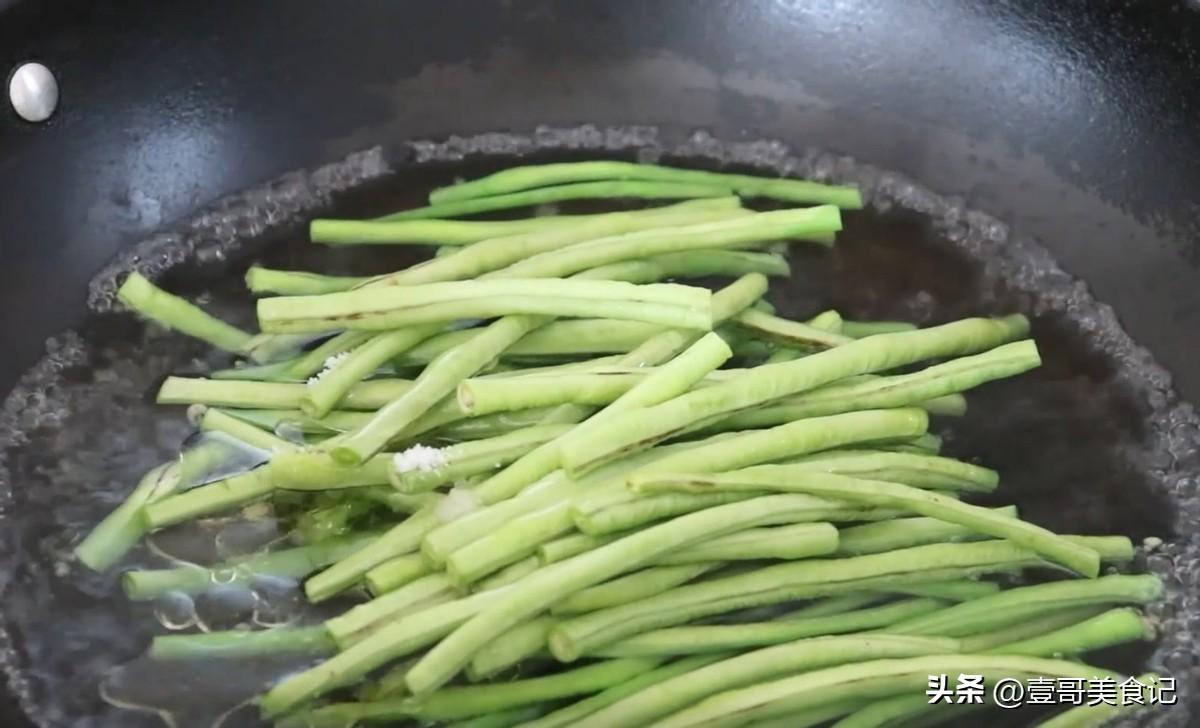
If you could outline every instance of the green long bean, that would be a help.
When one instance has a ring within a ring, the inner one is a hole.
[[[733,191],[729,186],[709,184],[662,182],[615,181],[611,182],[590,182],[560,185],[474,199],[461,200],[406,210],[385,216],[382,221],[459,217],[483,212],[539,205],[570,200],[623,198],[668,199],[720,198],[729,196]]]
[[[552,632],[549,644],[554,655],[566,662],[615,641],[654,629],[676,625],[701,617],[797,599],[859,591],[877,591],[895,584],[947,580],[1039,563],[1038,555],[1005,541],[927,545],[892,552],[839,559],[812,559],[765,567],[746,574],[718,578],[680,588],[639,602],[602,610],[559,623]],[[758,499],[703,511],[666,524],[764,500]]]
[[[417,696],[353,704],[335,704],[315,709],[312,714],[321,725],[334,713],[340,725],[359,722],[394,721],[410,718],[428,722],[455,720],[476,716],[485,716],[517,707],[597,692],[634,678],[655,668],[658,661],[644,658],[631,658],[606,661],[552,675],[489,685],[454,686],[425,697]]]
[[[212,567],[191,565],[168,569],[127,571],[122,576],[121,583],[127,598],[140,601],[150,600],[168,592],[195,593],[209,589],[217,585],[247,583],[262,575],[299,578],[360,549],[372,540],[372,536],[354,535],[290,549],[237,559]]]
[[[928,329],[874,336],[820,352],[798,360],[759,367],[727,381],[693,391],[662,404],[616,418],[606,432],[586,444],[562,451],[562,465],[570,472],[580,472],[622,452],[648,447],[661,440],[710,419],[807,390],[845,377],[894,368],[932,357],[962,355],[993,348],[1027,332],[1029,323],[1023,317],[1016,316],[1003,319],[969,319]]]
[[[394,458],[388,471],[391,484],[403,493],[415,493],[424,492],[466,477],[492,471],[517,459],[533,449],[566,433],[572,426],[551,424],[547,425],[537,425],[494,437],[446,446],[439,451],[439,461],[444,461],[432,468],[426,469],[410,466],[399,458]]]
[[[479,486],[475,493],[484,504],[494,503],[511,497],[539,479],[555,471],[559,464],[559,447],[550,445],[536,449],[513,463]],[[676,355],[700,338],[692,332],[679,330],[665,330],[649,339],[622,358],[619,363],[625,366],[647,366],[657,364]],[[767,288],[766,277],[756,274],[749,274],[713,294],[712,307],[714,321],[719,322],[735,314],[760,298]],[[481,534],[460,527],[451,532],[445,529],[428,537],[431,549],[446,554]],[[562,407],[552,415],[555,422],[577,422],[589,415],[589,409]]]
[[[687,726],[720,726],[743,725],[750,718],[772,717],[803,708],[811,708],[853,695],[868,699],[924,689],[931,674],[979,674],[992,681],[1000,677],[1037,675],[1086,679],[1117,676],[1113,673],[1081,663],[1028,657],[943,654],[910,658],[874,660],[824,669],[713,695],[658,722],[660,728],[683,728]]]
[[[674,661],[656,669],[645,673],[625,682],[558,709],[523,725],[523,728],[566,728],[628,696],[682,674],[691,672],[726,656],[717,654],[690,657]]]
[[[700,701],[710,704],[712,696],[719,696],[728,691],[787,675],[831,668],[835,666],[866,662],[867,664],[887,658],[904,658],[953,653],[958,648],[955,640],[935,639],[913,641],[897,636],[881,634],[810,638],[758,650],[717,662],[653,686],[594,714],[577,724],[578,728],[604,728],[611,726],[658,725],[655,721]]]
[[[318,295],[348,290],[369,280],[371,277],[357,276],[335,276],[303,271],[292,271],[272,269],[253,264],[248,269],[244,279],[249,291],[256,294],[295,295]]]
[[[142,538],[149,527],[145,522],[144,511],[145,507],[175,490],[179,480],[179,469],[177,463],[166,463],[148,471],[121,504],[107,515],[74,549],[74,554],[79,561],[93,571],[103,571],[114,565]]]
[[[676,627],[651,631],[600,648],[593,653],[602,656],[675,655],[716,652],[768,646],[805,638],[871,630],[885,631],[888,626],[905,619],[930,613],[944,606],[946,602],[928,598],[912,598],[831,615],[804,617],[788,615],[771,622]]]
[[[750,529],[688,547],[662,557],[656,562],[664,565],[689,564],[700,562],[774,559],[792,560],[831,554],[838,548],[839,531],[828,523],[801,523],[768,528]]]
[[[315,219],[310,223],[309,235],[312,242],[331,244],[419,244],[446,246],[467,245],[492,238],[509,237],[532,232],[540,232],[592,225],[599,221],[629,213],[604,213],[597,215],[542,216],[500,221],[468,221],[435,219],[402,221],[328,219]],[[665,208],[653,208],[656,213]]]
[[[551,613],[557,615],[571,615],[584,613],[632,602],[661,593],[697,578],[722,566],[720,562],[702,562],[679,565],[655,566],[623,576],[607,582],[578,591],[551,606]]]
[[[1056,609],[1103,604],[1142,604],[1161,598],[1163,586],[1157,577],[1150,575],[1129,576],[1113,575],[1082,581],[1063,581],[1009,589],[988,597],[950,607],[942,611],[896,624],[889,629],[898,634],[934,634],[952,636],[961,636],[1007,626]]]
[[[305,583],[305,592],[310,601],[319,602],[334,596],[355,583],[373,568],[393,558],[414,552],[424,536],[441,522],[434,505],[420,511],[393,527],[362,549],[310,578]]]
[[[481,646],[513,626],[547,608],[567,595],[648,563],[660,554],[707,537],[715,537],[758,525],[796,507],[807,508],[810,500],[795,501],[764,498],[718,507],[681,517],[670,522],[652,527],[569,560],[540,569],[523,580],[497,602],[460,627],[431,650],[409,673],[406,680],[415,695],[428,694],[462,669]]]
[[[556,315],[576,317],[599,316],[705,330],[711,329],[710,292],[706,289],[675,284],[636,284],[610,280],[572,280],[549,278],[521,278],[507,275],[500,279],[434,283],[400,287],[373,287],[317,296],[285,296],[259,299],[257,304],[259,325],[268,333],[320,332],[335,328],[355,330],[386,330],[410,326],[417,327],[438,322],[509,315]]]
[[[960,525],[997,538],[1009,539],[1083,576],[1094,577],[1099,574],[1100,555],[1091,548],[1071,541],[1034,524],[997,514],[988,509],[963,503],[936,493],[900,484],[852,478],[832,474],[807,472],[784,465],[768,465],[712,476],[679,476],[631,475],[630,487],[637,491],[658,492],[664,489],[697,492],[711,492],[715,490],[740,490],[803,493],[840,499],[875,506],[899,508]]]
[[[999,474],[990,469],[940,456],[912,453],[842,449],[818,453],[790,460],[787,464],[799,469],[843,475],[851,477],[900,483],[916,487],[967,492],[993,492],[999,484]]]
[[[307,390],[306,384],[299,383],[238,381],[175,377],[167,378],[160,387],[156,401],[160,404],[191,404],[196,403],[224,407],[258,409],[299,409]],[[412,381],[397,379],[380,379],[361,383],[353,387],[340,405],[347,410],[376,410],[408,391],[412,386]]]
[[[489,678],[544,650],[547,634],[554,621],[550,616],[543,616],[528,621],[514,628],[487,645],[474,656],[466,671],[469,679],[474,682]]]
[[[250,334],[215,318],[198,307],[157,287],[137,271],[129,274],[117,292],[118,299],[139,314],[165,326],[206,342],[218,348],[237,353],[244,351],[253,338]]]
[[[430,194],[430,202],[434,205],[506,194],[533,188],[592,180],[636,180],[717,185],[727,187],[743,196],[772,198],[794,203],[817,204],[835,204],[850,209],[861,208],[862,200],[857,188],[850,186],[839,186],[785,178],[775,178],[669,167],[651,164],[616,161],[590,161],[586,162],[558,163],[510,168],[478,179],[437,189]]]
[[[326,621],[325,626],[340,648],[345,649],[366,637],[379,627],[406,615],[434,604],[441,604],[456,598],[459,592],[442,574],[430,574],[416,579],[404,586],[355,607],[340,615]]]
[[[365,584],[372,595],[378,597],[393,591],[430,573],[431,569],[427,562],[418,554],[409,554],[393,558],[375,567],[366,573],[363,578]]]
[[[261,657],[266,655],[301,654],[318,656],[332,654],[337,648],[326,629],[321,625],[308,627],[286,628],[278,627],[255,631],[239,630],[181,635],[161,635],[154,637],[148,652],[150,657],[161,660],[188,660],[192,659]]]
[[[797,239],[824,241],[821,236],[841,229],[841,219],[837,207],[824,206],[812,208],[772,211],[726,220],[668,229],[641,231],[592,240],[586,243],[536,255],[482,277],[486,279],[497,277],[515,278],[564,276],[611,263],[669,253],[713,249],[739,248],[782,240]]]
[[[803,323],[780,318],[762,311],[747,310],[732,319],[735,325],[769,341],[808,350],[818,350],[839,346],[855,339]]]
[[[709,222],[749,215],[734,197],[690,201],[660,208],[628,212],[606,213],[568,225],[557,225],[549,228],[491,237],[464,248],[398,272],[377,276],[364,284],[371,287],[391,285],[413,285],[441,281],[466,279],[491,272],[537,254],[560,249],[594,239],[644,230]],[[384,226],[396,224],[374,222],[363,225]]]
[[[969,528],[934,518],[919,517],[865,524],[841,530],[838,535],[837,554],[845,556],[884,552],[895,549],[934,543],[981,539],[987,537]],[[996,510],[1007,517],[1017,518],[1015,506]]]

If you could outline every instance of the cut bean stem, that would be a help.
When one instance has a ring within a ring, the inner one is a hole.
[[[430,573],[431,569],[425,560],[418,554],[408,554],[393,558],[373,568],[364,575],[364,582],[373,596],[378,597],[393,591]]]
[[[117,292],[117,296],[121,302],[141,315],[165,326],[206,342],[220,349],[237,353],[243,352],[252,339],[250,334],[215,318],[198,307],[157,287],[137,271],[129,274]]]
[[[551,617],[543,616],[528,621],[508,631],[502,636],[490,643],[477,653],[468,666],[467,673],[470,680],[479,681],[494,676],[524,660],[537,654],[545,649],[547,634],[554,621]]]
[[[79,561],[93,571],[103,571],[113,566],[138,543],[148,529],[143,510],[164,494],[175,491],[179,478],[179,468],[177,463],[166,463],[150,470],[142,478],[122,504],[108,514],[74,549],[74,554]]]
[[[372,536],[356,535],[336,538],[314,544],[237,559],[212,567],[191,565],[168,569],[127,571],[122,577],[122,586],[127,597],[136,601],[150,600],[169,592],[197,593],[221,584],[235,584],[248,583],[260,576],[299,578],[360,549],[372,540]]]
[[[240,658],[287,654],[301,654],[319,656],[331,654],[337,650],[336,646],[325,627],[319,626],[284,628],[278,627],[256,631],[239,630],[182,635],[161,635],[154,637],[148,653],[151,658],[162,660],[179,660],[221,658]]]
[[[272,269],[252,264],[247,271],[245,278],[246,284],[251,293],[258,294],[293,295],[318,295],[348,290],[371,279],[369,277],[353,276],[335,276],[303,271],[292,271]]]
[[[451,445],[441,449],[441,455],[445,460],[445,464],[429,470],[415,469],[399,470],[395,458],[388,472],[392,485],[402,492],[409,493],[424,492],[469,476],[490,472],[519,458],[533,449],[566,433],[571,429],[570,425],[551,424],[547,425],[537,425],[494,437]]]
[[[306,414],[313,417],[322,417],[338,406],[349,390],[395,357],[424,340],[437,334],[442,328],[438,325],[425,325],[381,333],[336,359],[331,360],[319,374],[310,380],[300,403],[300,409]]]

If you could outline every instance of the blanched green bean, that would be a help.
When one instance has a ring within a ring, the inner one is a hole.
[[[592,654],[603,656],[681,655],[685,654],[717,652],[778,644],[804,638],[872,630],[885,631],[887,626],[911,617],[927,614],[944,606],[945,602],[928,598],[912,598],[826,616],[798,617],[788,614],[775,621],[724,625],[707,625],[676,627],[651,631],[597,649]]]
[[[169,592],[197,593],[219,585],[248,583],[258,576],[268,575],[282,577],[299,578],[360,549],[373,539],[372,535],[353,535],[304,546],[237,559],[212,567],[190,565],[168,569],[127,571],[122,576],[121,583],[126,596],[133,600],[150,600]]]
[[[670,522],[652,527],[569,560],[548,566],[530,575],[506,592],[502,599],[459,628],[436,646],[409,672],[407,681],[414,694],[419,695],[431,692],[461,670],[480,647],[506,630],[573,593],[649,562],[660,554],[707,537],[714,537],[767,522],[792,508],[794,501],[763,498],[715,508],[681,517]],[[801,501],[801,508],[807,507],[808,501]]]
[[[530,257],[501,270],[485,275],[482,279],[497,277],[515,278],[564,276],[611,263],[682,251],[737,248],[789,239],[812,239],[841,229],[841,218],[837,208],[829,206],[764,212],[728,220],[683,226],[670,230],[651,230],[601,238],[579,245]]]
[[[995,347],[1028,332],[1028,321],[1023,317],[1015,316],[1002,319],[969,319],[923,330],[880,335],[853,342],[790,362],[758,367],[730,380],[697,390],[645,410],[615,418],[603,436],[562,452],[562,464],[569,472],[581,472],[622,452],[649,447],[660,440],[716,417],[808,390],[845,377],[889,369],[929,358],[967,354]]]
[[[1117,677],[1114,673],[1080,663],[1025,657],[942,654],[937,656],[874,660],[824,669],[713,695],[658,722],[660,728],[683,728],[687,726],[713,726],[742,725],[749,718],[773,717],[802,708],[810,708],[854,695],[864,699],[898,694],[909,690],[918,691],[925,688],[930,674],[962,673],[983,675],[993,681],[999,677],[1036,675],[1090,679],[1097,677]]]
[[[510,168],[478,179],[437,189],[430,194],[430,202],[435,205],[507,194],[533,188],[592,180],[638,180],[665,183],[707,184],[726,187],[744,196],[772,198],[795,203],[828,203],[851,209],[861,208],[862,200],[857,188],[850,186],[839,186],[786,178],[775,178],[679,168],[650,164],[607,160],[599,161],[557,163]]]
[[[1089,547],[1073,542],[1034,524],[997,514],[985,508],[965,504],[936,493],[896,483],[850,478],[834,474],[806,472],[787,465],[767,465],[711,476],[677,476],[631,475],[630,485],[635,491],[658,492],[664,489],[691,492],[706,492],[741,489],[750,491],[795,492],[840,499],[867,505],[900,508],[967,527],[997,538],[1004,538],[1039,553],[1047,559],[1085,576],[1094,577],[1099,573],[1100,555]]]
[[[430,573],[431,568],[419,554],[409,554],[393,558],[373,568],[364,575],[364,582],[373,596],[378,597],[390,592]]]
[[[260,657],[266,655],[293,654],[326,655],[335,652],[337,647],[326,629],[321,625],[309,627],[287,628],[277,627],[255,631],[236,630],[183,635],[179,634],[155,636],[148,651],[150,657],[161,660],[185,660],[196,659]]]
[[[515,315],[593,317],[600,316],[709,331],[712,327],[708,289],[674,284],[636,284],[620,281],[541,278],[519,278],[506,274],[502,279],[436,283],[399,287],[369,287],[345,292],[315,296],[287,296],[258,299],[258,323],[268,333],[321,332],[337,328],[380,331],[412,326],[432,336],[439,331],[429,325],[456,320]]]
[[[934,634],[952,636],[961,636],[1006,626],[1057,609],[1098,604],[1136,604],[1147,603],[1161,597],[1164,588],[1158,578],[1152,575],[1129,576],[1114,575],[1100,577],[1092,580],[1055,582],[1006,590],[989,597],[953,606],[940,612],[893,625],[890,630],[899,634]]]
[[[680,565],[658,566],[638,571],[595,586],[580,590],[551,606],[551,613],[557,615],[568,615],[584,613],[628,603],[661,593],[681,584],[687,583],[722,566],[718,561]]]
[[[813,559],[764,567],[750,573],[704,581],[634,603],[602,610],[561,622],[552,631],[549,644],[554,655],[566,662],[600,647],[649,630],[681,624],[697,618],[745,608],[854,591],[878,591],[894,584],[947,580],[1039,563],[1037,554],[1003,541],[957,544],[938,544],[842,559]],[[689,518],[747,504],[734,504],[683,517]],[[763,502],[763,497],[745,503]]]
[[[246,284],[251,293],[260,294],[293,295],[317,295],[348,290],[369,280],[369,277],[351,276],[337,276],[301,271],[289,271],[266,268],[258,265],[253,265],[248,268],[245,277]]]
[[[726,197],[732,193],[732,188],[722,185],[675,182],[607,181],[560,185],[520,191],[509,194],[447,202],[398,212],[382,217],[382,221],[458,217],[496,210],[524,207],[569,200],[623,198],[662,199],[715,198]]]
[[[876,635],[825,637],[800,640],[755,651],[720,661],[653,686],[596,713],[577,724],[578,728],[606,728],[610,726],[648,725],[687,706],[714,702],[712,696],[719,696],[732,689],[755,685],[763,680],[861,662],[868,664],[888,658],[899,658],[952,653],[958,648],[954,640],[935,639],[924,641],[913,641],[900,637],[881,634]]]
[[[118,300],[141,315],[165,326],[206,342],[218,348],[233,352],[243,352],[251,341],[251,335],[210,315],[194,305],[159,288],[136,271],[129,274],[117,292]]]
[[[543,651],[546,643],[546,636],[554,621],[550,616],[543,616],[528,621],[510,630],[500,637],[487,645],[477,653],[468,666],[466,671],[469,678],[473,683],[489,678],[518,663]]]

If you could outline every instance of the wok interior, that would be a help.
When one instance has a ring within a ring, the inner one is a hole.
[[[109,702],[157,707],[172,712],[180,724],[211,724],[267,682],[302,663],[283,661],[192,669],[156,667],[137,660],[152,634],[165,632],[175,605],[128,603],[112,574],[95,576],[68,561],[69,549],[155,464],[175,455],[190,431],[181,409],[150,406],[158,383],[169,373],[199,372],[227,364],[223,355],[123,316],[92,316],[77,333],[58,338],[58,361],[68,363],[30,377],[14,395],[26,412],[5,448],[16,517],[9,519],[5,621],[19,657],[15,667],[28,681],[48,723],[89,720],[96,725],[158,725],[157,716],[123,711],[103,700],[95,687],[106,682]],[[770,298],[786,316],[800,318],[831,307],[854,319],[906,319],[925,326],[971,315],[1022,312],[1030,316],[1045,365],[1015,379],[993,382],[969,393],[967,417],[936,423],[950,455],[970,458],[999,470],[1003,479],[998,502],[1017,503],[1024,518],[1061,532],[1171,538],[1177,509],[1160,481],[1166,471],[1190,465],[1149,437],[1154,413],[1171,402],[1154,401],[1128,382],[1127,369],[1090,322],[1039,300],[1037,295],[992,274],[985,258],[976,259],[949,243],[942,225],[930,215],[894,204],[847,215],[847,226],[832,251],[793,247],[791,280],[774,282]],[[258,260],[270,266],[347,274],[379,273],[409,265],[418,257],[413,247],[338,248],[310,245],[299,220],[290,233],[264,241]],[[343,217],[369,216],[419,204],[428,188],[511,164],[511,158],[491,154],[468,162],[423,165],[418,173],[402,173],[347,194],[330,213]],[[163,285],[189,296],[200,296],[210,310],[234,322],[247,323],[253,309],[240,280],[250,258],[211,261],[171,271]],[[159,552],[196,558],[218,553],[246,524],[222,521],[181,527],[152,539]],[[254,621],[265,587],[256,584],[250,606],[233,598],[190,605],[214,629]],[[1095,660],[1130,674],[1145,668],[1154,644],[1120,648]],[[270,598],[283,600],[281,621],[318,618],[286,583]],[[142,545],[125,565],[164,565],[163,556]],[[242,725],[253,712],[241,710],[228,725]],[[563,211],[589,211],[596,205],[570,205]],[[684,160],[690,166],[713,166],[712,161]],[[270,541],[270,527],[251,537]],[[1144,570],[1147,556],[1140,554],[1134,569]]]

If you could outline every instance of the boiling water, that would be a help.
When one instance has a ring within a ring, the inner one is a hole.
[[[131,603],[120,592],[116,572],[95,576],[71,562],[70,551],[92,525],[119,503],[145,470],[176,455],[192,431],[182,409],[152,406],[153,392],[166,374],[197,373],[229,365],[226,356],[123,316],[110,315],[116,272],[130,266],[166,273],[165,286],[203,298],[211,311],[247,325],[253,308],[240,286],[242,269],[254,258],[274,266],[361,275],[393,270],[416,260],[406,249],[347,250],[303,244],[302,220],[337,200],[337,214],[362,217],[417,203],[428,187],[511,164],[516,153],[551,160],[605,154],[853,181],[864,187],[872,209],[851,215],[834,251],[794,248],[792,281],[773,283],[771,297],[785,315],[803,317],[832,306],[853,319],[904,319],[928,325],[964,316],[1019,311],[1030,314],[1045,363],[1038,371],[972,391],[966,418],[938,424],[950,452],[1000,469],[1004,482],[1000,501],[1019,504],[1023,517],[1064,532],[1162,537],[1166,544],[1134,565],[1165,577],[1170,599],[1150,609],[1163,631],[1159,643],[1117,650],[1096,661],[1132,673],[1148,668],[1174,673],[1182,686],[1200,684],[1196,639],[1200,632],[1200,542],[1193,532],[1200,521],[1200,427],[1190,407],[1175,400],[1167,375],[1124,335],[1109,310],[1090,299],[1087,289],[1059,270],[1043,249],[1010,236],[1004,226],[897,177],[848,160],[815,153],[796,156],[777,143],[726,144],[699,134],[668,150],[652,130],[599,130],[542,131],[533,138],[500,135],[412,145],[411,156],[393,176],[379,155],[368,153],[310,175],[293,176],[213,209],[175,231],[145,243],[96,279],[86,325],[48,342],[48,355],[9,397],[0,424],[3,452],[5,566],[0,572],[7,647],[4,659],[22,708],[44,725],[119,726],[253,726],[257,717],[246,701],[279,677],[307,665],[306,657],[172,664],[140,658],[153,634],[309,624],[345,608],[347,602],[308,607],[296,582],[217,575],[211,589],[197,595],[169,594],[151,603]],[[271,519],[235,517],[181,525],[154,535],[127,557],[121,569],[210,562],[263,549],[286,536]],[[1161,715],[1164,725],[1187,725],[1186,705]],[[228,463],[234,469],[252,466],[253,456]],[[1192,534],[1180,537],[1179,523],[1192,524]]]

